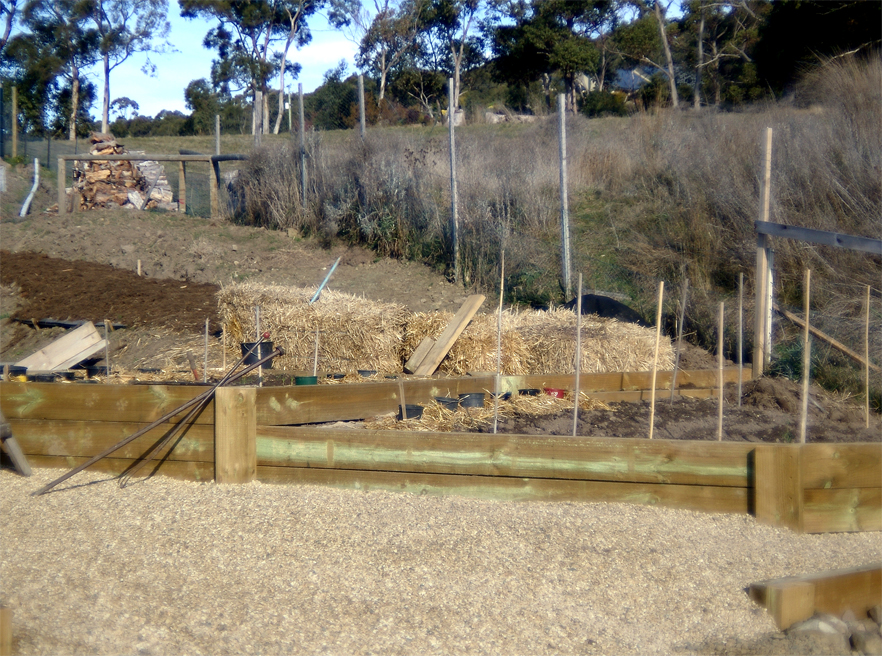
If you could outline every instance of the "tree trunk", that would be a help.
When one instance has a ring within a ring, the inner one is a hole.
[[[667,72],[669,80],[672,104],[674,108],[679,108],[679,101],[676,84],[673,60],[669,42],[667,36],[665,26],[665,17],[661,9],[660,3],[656,2],[654,6],[654,13],[659,27],[661,40],[663,46],[666,62]]]
[[[102,112],[102,126],[101,130],[103,134],[109,134],[109,117],[110,95],[110,75],[109,52],[104,52],[103,57],[104,89]]]
[[[72,76],[71,95],[71,111],[69,129],[69,141],[76,141],[76,119],[78,111],[79,93],[79,73],[77,64],[73,62],[71,69]]]
[[[269,118],[269,105],[268,101],[269,95],[267,92],[263,91],[261,92],[262,102],[262,111],[261,130],[261,134],[268,134]]]
[[[386,81],[387,70],[386,63],[386,53],[385,51],[381,54],[380,63],[380,80],[379,87],[378,104],[382,103],[384,98]]]
[[[704,11],[702,7],[699,24],[697,55],[697,63],[696,67],[693,104],[695,109],[700,109],[701,105],[701,100],[700,93],[702,78],[704,63],[703,40],[705,22]]]
[[[282,54],[278,95],[278,112],[273,130],[273,134],[279,134],[280,127],[284,110],[284,80],[287,57],[287,54],[293,38],[289,36]]]

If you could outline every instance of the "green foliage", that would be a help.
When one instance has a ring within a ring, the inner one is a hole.
[[[587,116],[592,118],[608,116],[627,116],[628,112],[626,105],[626,96],[619,92],[614,92],[592,91],[581,99],[579,108],[581,112]]]

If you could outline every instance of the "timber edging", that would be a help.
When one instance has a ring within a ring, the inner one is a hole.
[[[196,481],[323,484],[352,489],[402,490],[423,494],[455,494],[507,500],[565,500],[626,502],[711,512],[754,513],[760,522],[804,532],[882,531],[882,444],[759,444],[731,442],[357,430],[282,424],[357,418],[395,409],[400,388],[396,382],[278,388],[229,387],[185,428],[145,471]],[[116,444],[150,422],[198,395],[202,388],[175,386],[73,385],[5,382],[0,383],[0,402],[27,458],[34,466],[71,468]],[[494,378],[408,380],[405,389],[408,402],[486,389]],[[95,465],[94,469],[118,474],[135,465],[172,427],[172,423],[161,425]],[[619,385],[618,393],[640,393],[643,374],[604,374],[588,376],[586,388]],[[508,386],[564,385],[573,376],[543,376],[539,382],[532,377],[506,377]],[[693,380],[701,380],[703,372],[691,372]]]

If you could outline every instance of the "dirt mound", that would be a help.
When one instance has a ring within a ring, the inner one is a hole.
[[[69,261],[40,254],[0,252],[0,284],[7,285],[15,283],[20,287],[21,306],[12,314],[12,318],[25,320],[51,318],[61,320],[90,320],[96,322],[106,319],[132,327],[147,325],[163,326],[181,332],[203,332],[206,317],[210,319],[210,332],[220,331],[215,294],[220,288],[216,285],[186,281],[152,279],[138,276],[135,272],[116,269],[110,266],[82,261]]]

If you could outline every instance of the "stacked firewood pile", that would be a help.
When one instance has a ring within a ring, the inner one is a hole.
[[[79,209],[86,210],[96,208],[123,207],[139,209],[159,208],[172,211],[177,210],[172,191],[165,175],[164,169],[158,162],[104,161],[75,161],[73,174],[74,178],[73,190],[80,198]],[[118,155],[127,154],[125,147],[116,141],[112,135],[93,132],[90,136],[91,155]]]

